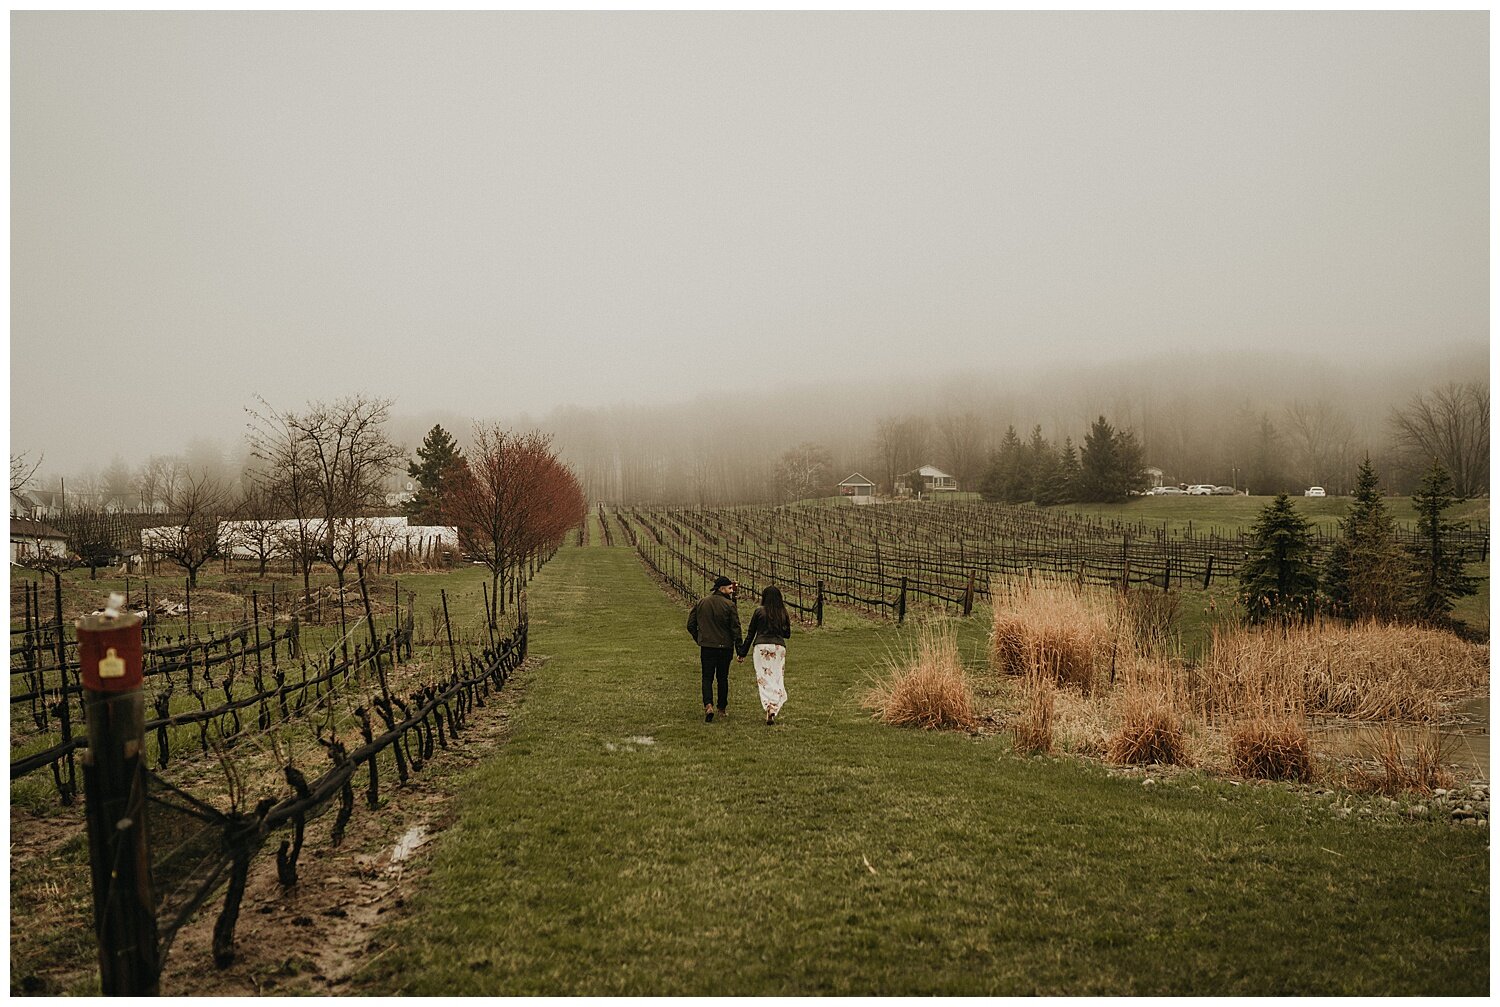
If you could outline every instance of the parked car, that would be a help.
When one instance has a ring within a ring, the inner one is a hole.
[[[1186,491],[1179,487],[1175,486],[1164,486],[1156,488],[1156,495],[1184,495]]]
[[[1327,495],[1325,489],[1320,486],[1313,486],[1304,491],[1304,497],[1324,497]]]
[[[1214,491],[1215,487],[1211,484],[1195,484],[1188,487],[1186,491],[1187,495],[1211,495]]]
[[[1213,495],[1235,495],[1238,491],[1232,486],[1221,485],[1213,487]]]

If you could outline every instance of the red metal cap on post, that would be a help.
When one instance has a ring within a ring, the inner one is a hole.
[[[128,611],[115,614],[113,605],[103,612],[90,615],[75,622],[79,646],[80,675],[85,689],[101,692],[123,692],[140,688],[143,680],[143,649],[140,617]]]

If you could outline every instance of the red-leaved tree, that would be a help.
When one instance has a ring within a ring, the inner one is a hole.
[[[503,608],[501,584],[529,560],[559,544],[568,531],[583,521],[587,504],[576,475],[558,460],[550,445],[550,437],[536,431],[517,433],[493,424],[475,424],[473,451],[458,465],[442,507],[446,520],[457,527],[461,547],[486,565],[492,573],[491,609],[487,616],[493,626]]]

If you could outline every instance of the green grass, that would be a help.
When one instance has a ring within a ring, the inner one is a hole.
[[[1071,504],[1058,506],[1058,510],[1126,522],[1144,522],[1157,526],[1165,524],[1174,530],[1185,530],[1190,524],[1195,534],[1207,534],[1215,528],[1222,534],[1232,534],[1241,529],[1249,530],[1261,512],[1274,498],[1270,496],[1167,496],[1133,498],[1122,504]],[[1352,497],[1298,498],[1292,498],[1297,511],[1318,526],[1331,531],[1346,514],[1352,502]],[[1444,513],[1452,521],[1489,521],[1488,499],[1462,501]],[[1386,502],[1395,520],[1409,525],[1417,520],[1410,497],[1387,497]]]
[[[911,631],[857,623],[793,636],[787,666],[789,700],[781,726],[763,726],[748,663],[734,665],[729,722],[702,723],[696,652],[683,629],[684,611],[649,582],[630,549],[565,548],[533,586],[533,652],[549,656],[515,715],[512,740],[463,781],[460,819],[442,838],[410,918],[385,934],[392,947],[367,969],[371,991],[416,994],[1355,994],[1482,993],[1488,989],[1488,832],[1377,816],[1340,820],[1309,798],[1281,787],[1238,787],[1192,774],[1149,788],[1084,761],[1016,758],[1005,740],[887,728],[873,723],[856,702],[869,676]],[[961,650],[978,663],[986,620],[960,623]]]

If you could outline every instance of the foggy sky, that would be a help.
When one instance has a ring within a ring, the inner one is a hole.
[[[1488,343],[1488,14],[1431,14],[12,14],[11,449],[45,453],[49,471],[178,451],[194,436],[238,440],[254,393],[283,408],[357,391],[394,398],[397,412],[499,417],[563,406],[686,402],[708,393],[751,413],[763,382],[860,382],[906,374],[998,374],[1022,364],[1123,359],[1172,348],[1401,356],[1431,345]]]

